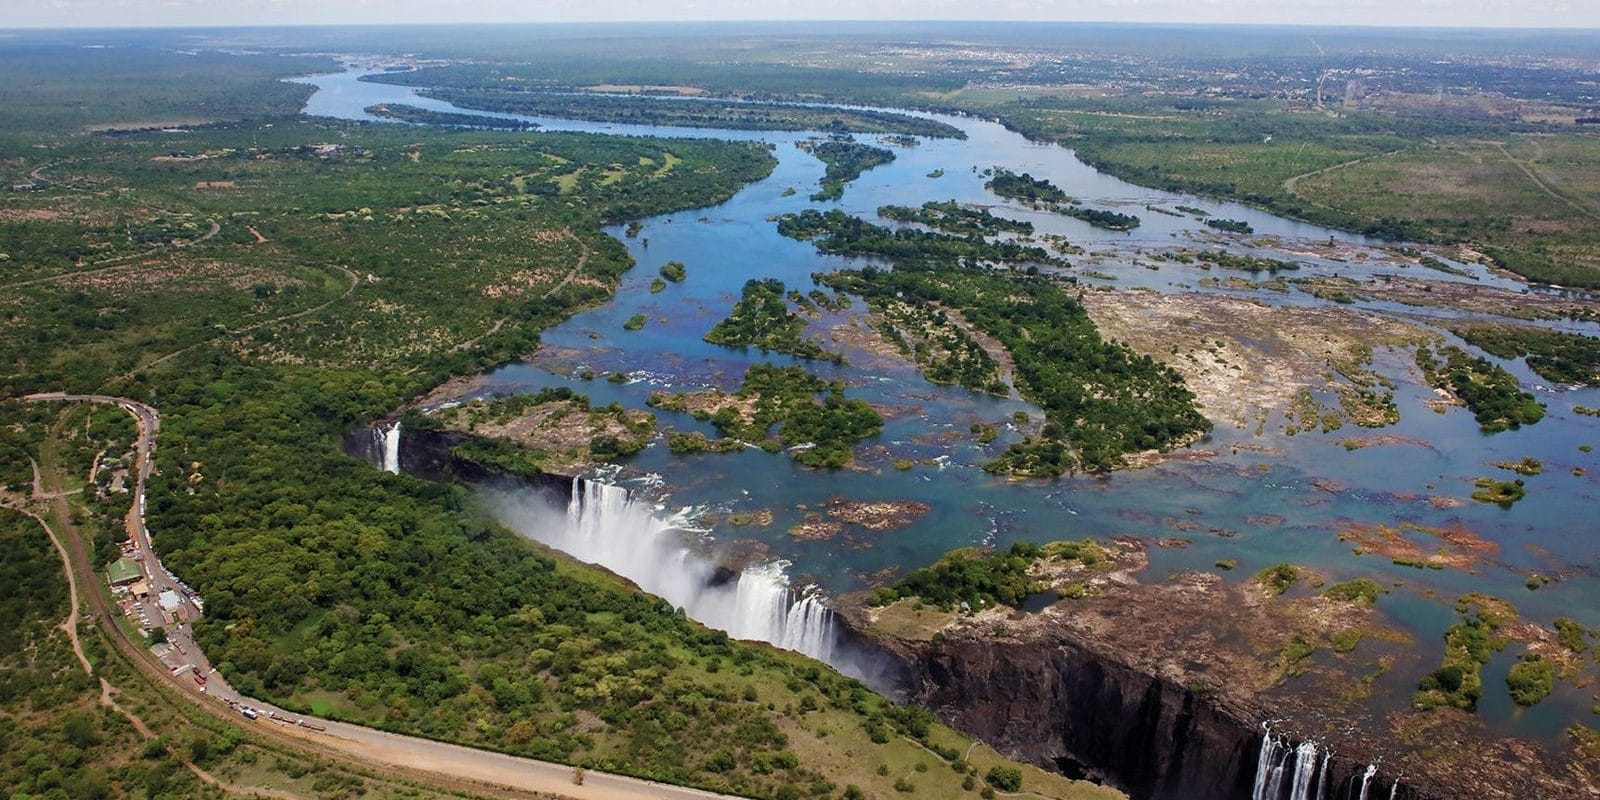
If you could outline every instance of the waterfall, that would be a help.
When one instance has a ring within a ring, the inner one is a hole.
[[[1332,800],[1329,790],[1331,785],[1331,779],[1332,773],[1330,768],[1332,754],[1331,750],[1324,753],[1321,764],[1321,781],[1320,786],[1315,796],[1317,800],[1322,800],[1325,798]]]
[[[396,474],[400,473],[400,453],[401,423],[397,419],[391,426],[374,428],[374,435],[378,440],[381,462],[380,466],[385,471]]]
[[[1251,800],[1320,800],[1325,796],[1330,777],[1331,752],[1322,751],[1316,742],[1307,740],[1293,747],[1288,738],[1279,736],[1266,726],[1260,751]]]
[[[1360,786],[1359,800],[1368,800],[1368,795],[1370,782],[1377,772],[1377,767],[1373,764],[1369,764],[1363,774]]]
[[[1280,738],[1267,727],[1259,754],[1255,782],[1250,800],[1278,800],[1284,770],[1288,760],[1294,753],[1286,738]]]
[[[1397,777],[1391,785],[1391,791],[1389,796],[1389,800],[1396,800],[1397,794],[1398,794],[1399,778]]]
[[[782,561],[749,566],[732,580],[720,580],[718,565],[686,545],[681,534],[682,518],[664,518],[648,505],[632,499],[624,487],[577,478],[563,516],[522,495],[501,494],[496,496],[506,522],[521,533],[581,560],[602,565],[684,611],[689,617],[736,638],[763,641],[825,661],[833,657],[838,633],[832,611],[813,592],[791,588]]]
[[[1300,743],[1295,752],[1295,766],[1293,779],[1291,785],[1290,800],[1313,800],[1311,793],[1317,766],[1317,756],[1318,746],[1310,740]]]

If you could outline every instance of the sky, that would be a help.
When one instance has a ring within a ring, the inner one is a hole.
[[[760,20],[1020,20],[1432,26],[1437,27],[1600,27],[1600,0],[600,0],[235,0],[0,0],[0,27],[81,27],[408,23]]]

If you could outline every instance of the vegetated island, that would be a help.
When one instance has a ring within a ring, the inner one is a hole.
[[[1051,254],[1043,248],[1010,241],[989,241],[977,235],[956,235],[907,227],[894,229],[874,224],[835,208],[825,212],[809,209],[801,212],[781,215],[777,221],[779,233],[791,238],[812,242],[820,252],[851,256],[874,256],[899,261],[933,261],[977,265],[981,264],[1070,266],[1067,262]]]
[[[825,350],[819,343],[804,336],[807,321],[789,309],[785,294],[786,288],[781,280],[774,278],[747,280],[742,289],[741,296],[727,317],[716,324],[704,337],[706,342],[734,347],[753,346],[763,350],[788,354],[802,358],[843,363],[843,355]]]
[[[916,223],[953,235],[986,237],[1004,233],[1032,234],[1035,228],[1030,222],[1013,220],[997,216],[985,209],[975,209],[962,206],[953,199],[945,201],[928,201],[919,208],[894,205],[881,206],[877,210],[878,216],[895,221]]]
[[[1499,358],[1512,359],[1525,356],[1528,367],[1539,376],[1556,383],[1578,386],[1600,385],[1600,339],[1586,335],[1508,324],[1456,324],[1449,329],[1469,343]]]
[[[1039,435],[1015,444],[984,469],[1016,477],[1050,478],[1074,469],[1098,471],[1123,467],[1126,454],[1147,450],[1167,450],[1190,443],[1211,429],[1179,374],[1166,365],[1102,338],[1080,302],[1058,281],[1047,277],[971,270],[927,261],[898,263],[892,271],[873,268],[834,272],[819,277],[825,285],[878,302],[897,301],[932,303],[959,311],[974,327],[1000,342],[1009,354],[1021,394],[1044,409],[1047,421]]]
[[[714,389],[696,392],[651,394],[647,404],[659,410],[690,413],[694,418],[711,422],[725,439],[711,440],[699,433],[674,433],[669,436],[669,448],[677,454],[736,450],[750,444],[774,453],[787,447],[796,462],[816,468],[842,468],[853,463],[855,442],[878,435],[884,419],[865,401],[844,397],[841,383],[825,381],[797,366],[781,367],[760,363],[748,369],[738,390],[731,394]]]
[[[406,104],[379,103],[364,109],[365,113],[377,117],[415,124],[421,124],[452,128],[516,131],[533,131],[541,127],[538,123],[492,116],[432,110]]]
[[[1253,228],[1249,223],[1237,220],[1220,218],[1207,218],[1204,223],[1209,227],[1226,232],[1241,234],[1250,234],[1254,232]]]
[[[579,93],[505,90],[493,88],[423,88],[419,94],[464,108],[532,116],[583,120],[615,124],[786,131],[818,131],[842,133],[898,133],[935,138],[965,139],[965,132],[945,123],[892,112],[726,100],[697,99],[689,100],[642,96],[619,96]]]
[[[1110,230],[1126,232],[1138,227],[1142,222],[1138,216],[1083,207],[1077,199],[1071,197],[1047,179],[1035,178],[1027,173],[1016,173],[1001,167],[995,167],[990,171],[992,176],[985,182],[985,187],[998,196],[1023,201],[1032,206],[1079,219],[1094,226]]]
[[[1185,264],[1200,264],[1202,269],[1209,269],[1213,266],[1255,274],[1264,272],[1271,275],[1286,271],[1294,271],[1301,268],[1297,262],[1238,253],[1220,249],[1209,249],[1201,250],[1186,248],[1177,250],[1152,253],[1148,256],[1152,261],[1171,262]]]
[[[404,421],[408,428],[459,431],[473,437],[451,447],[450,455],[503,474],[532,477],[544,474],[576,476],[599,464],[624,460],[643,450],[655,431],[655,417],[646,411],[626,410],[617,403],[593,408],[588,397],[563,386],[531,393],[476,400],[426,415],[409,414]]]
[[[866,145],[845,139],[835,138],[821,141],[805,140],[796,142],[796,147],[812,154],[826,165],[819,192],[811,194],[810,199],[815,202],[840,200],[846,184],[854,180],[868,170],[895,160],[895,154],[891,150]]]
[[[1545,415],[1545,407],[1530,394],[1522,391],[1515,377],[1503,368],[1484,359],[1472,356],[1460,348],[1448,345],[1440,348],[1437,357],[1429,347],[1419,347],[1415,359],[1430,385],[1456,399],[1472,412],[1484,433],[1494,433],[1538,423]]]

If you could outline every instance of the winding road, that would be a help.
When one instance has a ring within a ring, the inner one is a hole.
[[[585,772],[582,784],[575,783],[575,769],[570,766],[486,751],[289,712],[244,696],[213,671],[202,650],[194,643],[187,623],[174,625],[167,633],[182,664],[209,678],[202,689],[186,674],[178,677],[141,642],[136,642],[116,623],[114,610],[100,591],[86,593],[99,624],[110,640],[150,679],[163,683],[209,713],[244,726],[272,740],[338,761],[460,789],[517,797],[566,797],[578,800],[734,800],[730,796],[599,772]],[[128,534],[143,558],[154,591],[174,590],[183,598],[182,617],[192,621],[202,610],[157,558],[144,518],[146,489],[161,418],[155,408],[131,399],[102,395],[39,393],[23,398],[35,402],[87,402],[120,406],[135,418],[137,429],[134,499],[125,521]],[[74,536],[62,543],[52,530],[51,537],[71,566],[69,573],[74,596],[81,581],[98,579],[81,541]],[[241,708],[251,708],[258,716],[253,722],[240,715]],[[51,500],[65,507],[66,498],[58,493]]]

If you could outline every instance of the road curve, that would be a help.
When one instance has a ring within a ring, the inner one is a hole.
[[[568,797],[577,800],[732,800],[736,797],[601,772],[584,772],[582,785],[576,783],[574,767],[435,741],[289,712],[240,694],[215,672],[192,639],[187,623],[168,632],[169,640],[180,647],[181,657],[198,674],[209,677],[203,689],[186,676],[175,676],[154,666],[148,650],[129,653],[152,677],[161,673],[168,684],[218,714],[228,714],[247,706],[258,714],[253,724],[240,715],[234,721],[330,758],[442,781],[459,786],[480,787],[513,794]],[[160,418],[156,409],[138,401],[113,396],[40,393],[22,398],[29,401],[88,402],[120,406],[135,418],[137,425],[135,496],[124,525],[149,566],[150,578],[157,591],[171,588],[184,598],[184,612],[198,617],[200,610],[156,557],[144,519],[145,494]],[[121,641],[137,649],[130,639]]]

